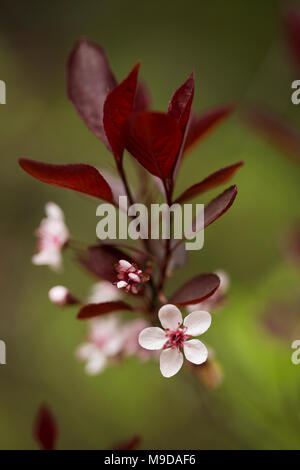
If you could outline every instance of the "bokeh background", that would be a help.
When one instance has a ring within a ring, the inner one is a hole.
[[[291,363],[291,341],[299,338],[300,311],[299,268],[285,258],[282,248],[286,231],[299,217],[300,168],[247,127],[240,118],[248,103],[270,106],[296,127],[300,125],[300,108],[291,104],[291,81],[296,79],[284,39],[280,14],[284,2],[252,0],[171,0],[104,0],[44,2],[30,0],[24,3],[1,0],[1,51],[0,78],[7,84],[7,105],[0,105],[1,127],[1,288],[0,337],[7,343],[7,366],[0,366],[0,449],[36,449],[32,436],[32,424],[39,405],[44,401],[52,408],[60,427],[58,447],[62,449],[109,448],[134,434],[141,434],[144,449],[254,449],[300,448],[300,367]],[[64,275],[57,275],[45,267],[34,267],[30,261],[35,245],[33,231],[42,218],[45,201],[53,200],[65,210],[68,227],[76,239],[93,242],[95,238],[95,204],[73,192],[48,186],[34,180],[19,169],[17,159],[22,156],[53,163],[85,162],[111,169],[113,161],[105,148],[85,126],[65,96],[65,60],[74,42],[83,35],[105,46],[117,78],[122,79],[138,59],[142,61],[141,74],[151,88],[154,108],[164,110],[172,93],[194,69],[196,80],[195,109],[199,111],[223,103],[237,103],[237,111],[188,156],[179,176],[176,191],[180,191],[218,168],[242,159],[246,162],[235,179],[239,192],[235,204],[225,216],[207,229],[204,250],[193,253],[187,266],[179,271],[170,284],[170,289],[196,274],[222,268],[230,274],[231,282],[228,304],[214,318],[213,325],[204,340],[214,348],[224,370],[224,384],[212,392],[191,382],[184,371],[171,379],[162,378],[156,363],[141,364],[133,358],[94,377],[85,376],[83,365],[74,358],[74,350],[86,334],[86,323],[75,320],[76,308],[61,310],[50,303],[46,294],[52,285],[64,283],[84,297],[93,282],[66,256]],[[276,317],[276,328],[271,328],[273,313]]]

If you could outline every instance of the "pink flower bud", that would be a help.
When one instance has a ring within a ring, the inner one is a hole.
[[[48,295],[51,302],[61,307],[78,303],[78,301],[69,291],[65,286],[57,285],[59,286],[55,286],[49,290]]]

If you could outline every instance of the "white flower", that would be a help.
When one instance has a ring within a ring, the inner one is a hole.
[[[212,296],[201,302],[196,304],[187,306],[187,311],[190,312],[201,310],[208,310],[212,311],[218,307],[223,303],[225,296],[230,284],[230,280],[228,275],[225,271],[219,270],[214,272],[217,274],[220,280],[220,284],[218,288]]]
[[[117,300],[121,297],[119,291],[114,285],[107,281],[100,281],[96,283],[91,287],[90,293],[87,299],[88,303],[93,303],[108,302]]]
[[[85,368],[87,374],[91,375],[95,375],[101,372],[105,367],[109,358],[111,358],[117,355],[121,352],[123,341],[122,326],[119,317],[115,314],[109,315],[102,318],[92,320],[90,323],[90,330],[89,341],[80,345],[76,352],[76,354],[79,359],[87,361]]]
[[[201,335],[208,329],[211,323],[211,315],[205,311],[195,311],[189,314],[184,320],[182,328],[182,315],[179,309],[175,305],[167,304],[159,310],[158,315],[163,329],[158,327],[150,327],[143,330],[139,336],[139,342],[142,347],[149,350],[158,350],[162,349],[160,356],[160,368],[161,372],[164,377],[170,377],[176,374],[182,366],[183,362],[183,358],[182,349],[187,360],[195,364],[201,364],[205,362],[208,356],[208,352],[206,347],[202,342],[197,339],[189,339],[192,337]]]
[[[69,232],[65,224],[62,210],[54,202],[48,202],[45,206],[45,212],[47,217],[42,220],[40,225],[36,232],[39,239],[38,246],[38,252],[32,258],[33,264],[40,265],[49,265],[53,270],[60,270],[62,262],[61,259],[61,252],[64,245],[69,240]]]

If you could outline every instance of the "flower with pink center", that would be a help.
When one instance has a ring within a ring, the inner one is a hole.
[[[64,215],[61,209],[54,202],[48,202],[45,206],[45,212],[47,217],[42,220],[40,225],[36,232],[38,239],[38,251],[32,258],[33,265],[48,265],[55,270],[60,270],[62,263],[61,252],[63,247],[69,238],[69,232],[64,221]]]
[[[123,289],[127,292],[131,292],[132,294],[136,294],[140,292],[143,287],[143,284],[149,280],[150,276],[142,271],[136,264],[132,264],[125,260],[119,260],[115,267],[118,274],[117,275],[118,280],[116,283],[117,288]]]
[[[139,336],[139,342],[142,347],[149,350],[162,350],[160,357],[160,368],[161,372],[164,377],[171,377],[177,373],[181,368],[183,363],[183,358],[182,349],[187,360],[195,364],[201,364],[205,362],[208,356],[208,351],[206,347],[200,340],[190,338],[203,334],[209,327],[211,323],[211,315],[206,311],[195,311],[186,316],[183,322],[181,311],[175,305],[167,304],[160,308],[158,315],[163,329],[158,327],[150,327],[143,330]]]
[[[107,364],[108,360],[116,356],[121,352],[123,341],[122,327],[119,316],[115,314],[101,318],[92,320],[90,323],[90,328],[89,341],[80,345],[76,352],[78,359],[87,361],[85,368],[86,373],[90,375],[95,375],[103,371]]]
[[[219,270],[214,272],[217,274],[220,280],[220,284],[218,288],[214,294],[205,300],[197,304],[187,306],[188,312],[192,312],[198,310],[209,310],[211,311],[223,305],[224,301],[226,301],[226,293],[228,290],[230,284],[230,280],[228,275],[224,270]]]

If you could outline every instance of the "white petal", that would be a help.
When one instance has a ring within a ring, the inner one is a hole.
[[[184,324],[187,328],[187,329],[186,333],[193,336],[198,336],[202,334],[210,327],[211,323],[211,315],[206,311],[195,311],[191,313],[184,319]]]
[[[77,348],[76,353],[76,357],[80,360],[86,360],[90,358],[92,354],[96,351],[95,345],[91,343],[83,343]]]
[[[121,325],[119,315],[114,314],[112,315],[108,315],[101,317],[92,319],[90,322],[90,340],[94,343],[98,350],[100,350],[107,356],[112,356],[116,354],[120,351],[122,344],[123,338]]]
[[[94,303],[107,302],[117,300],[120,296],[120,294],[118,290],[114,285],[107,281],[100,281],[95,284],[94,284],[90,290],[90,294],[88,298],[88,303]]]
[[[160,308],[158,315],[163,328],[171,330],[174,330],[178,328],[182,323],[182,315],[179,309],[175,306],[171,304],[167,304]]]
[[[106,356],[114,356],[118,354],[121,350],[123,345],[123,338],[122,331],[121,328],[119,332],[115,332],[114,336],[113,336],[103,345],[102,350]]]
[[[131,263],[127,262],[129,261],[124,260],[120,260],[119,263],[120,267],[124,270],[127,270],[131,268],[132,267]]]
[[[127,282],[123,281],[119,281],[118,283],[117,281],[117,288],[121,289],[127,286]]]
[[[32,256],[32,263],[36,265],[48,265],[53,269],[57,271],[61,269],[62,265],[62,260],[60,251],[56,250],[50,250],[52,251],[44,250],[39,252]]]
[[[143,329],[139,335],[139,339],[138,339],[140,346],[141,346],[146,349],[151,350],[157,350],[162,349],[167,340],[165,333],[161,328],[157,327],[151,327]]]
[[[208,355],[208,351],[205,345],[200,341],[196,339],[191,339],[193,340],[186,341],[184,344],[184,352],[186,359],[195,364],[200,364],[204,363],[207,359]]]
[[[141,279],[140,278],[137,274],[133,273],[129,273],[128,276],[131,280],[135,282],[140,283]]]
[[[101,352],[97,352],[92,355],[88,360],[86,364],[85,369],[86,373],[90,375],[95,375],[99,373],[105,368],[106,364],[106,359],[105,355],[100,353]]]
[[[173,349],[170,348],[163,350],[160,356],[160,369],[163,376],[168,378],[173,376],[174,375],[181,369],[183,362],[183,356],[181,352],[176,349]]]
[[[64,219],[64,215],[63,212],[59,206],[53,202],[47,202],[45,206],[45,212],[48,217],[62,220]]]

